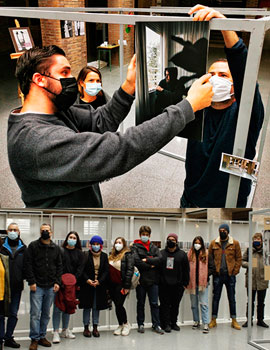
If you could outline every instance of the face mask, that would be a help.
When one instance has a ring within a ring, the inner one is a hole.
[[[86,86],[85,91],[89,96],[96,96],[102,89],[101,83],[85,83]]]
[[[15,231],[8,231],[8,238],[11,240],[16,240],[18,237],[18,233]]]
[[[167,247],[170,248],[174,248],[176,245],[176,243],[171,240],[167,240]]]
[[[94,252],[98,252],[100,249],[100,245],[92,245],[92,249]]]
[[[201,249],[201,244],[199,244],[195,243],[194,245],[194,249],[198,251],[199,250]]]
[[[212,102],[220,102],[225,101],[231,99],[231,96],[234,94],[231,94],[231,86],[233,85],[232,82],[227,79],[214,75],[209,80],[209,81],[211,84],[212,85],[214,94],[212,98]]]
[[[254,249],[255,248],[259,248],[261,246],[261,242],[259,241],[254,241],[253,244]]]
[[[67,241],[68,245],[73,247],[74,246],[76,245],[77,241],[76,239],[68,239]]]
[[[46,240],[50,238],[50,234],[49,231],[45,230],[44,229],[41,233],[41,238],[44,240]]]
[[[228,236],[227,232],[223,231],[220,231],[220,238],[222,241],[226,240]]]
[[[117,251],[121,251],[123,248],[123,244],[121,243],[115,243],[115,248]]]
[[[149,241],[149,237],[148,236],[142,235],[141,238],[141,240],[143,243],[147,243]]]
[[[55,80],[60,81],[62,88],[62,90],[60,94],[56,94],[48,89],[44,87],[45,90],[55,95],[55,99],[53,101],[56,106],[59,110],[67,110],[76,100],[78,93],[78,89],[77,82],[75,77],[57,79],[47,75],[43,74],[42,75]]]

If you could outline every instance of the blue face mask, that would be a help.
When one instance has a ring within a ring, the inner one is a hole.
[[[8,238],[11,240],[16,240],[18,237],[18,233],[14,231],[8,231]]]
[[[77,241],[76,239],[68,239],[67,242],[68,245],[73,247],[74,246],[76,245]]]
[[[261,243],[260,241],[254,241],[253,243],[253,247],[256,248],[260,247]]]
[[[92,96],[96,96],[102,89],[101,83],[85,83],[86,87],[85,86],[85,91],[88,95]]]
[[[92,245],[92,249],[94,252],[98,252],[100,249],[100,245]]]
[[[141,240],[143,243],[147,243],[149,241],[149,237],[148,236],[142,235],[141,238]]]

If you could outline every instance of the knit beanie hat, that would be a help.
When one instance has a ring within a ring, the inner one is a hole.
[[[229,226],[226,224],[224,223],[219,226],[219,231],[221,229],[225,229],[229,234],[230,231]]]
[[[178,235],[174,233],[170,233],[169,235],[168,233],[167,240],[170,236],[171,237],[175,238],[176,242],[178,242]]]
[[[103,245],[103,240],[100,236],[96,235],[92,237],[90,241],[91,246],[93,243],[100,243],[98,244]]]

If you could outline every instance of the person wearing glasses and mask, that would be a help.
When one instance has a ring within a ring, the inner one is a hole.
[[[160,316],[161,326],[165,332],[170,333],[171,330],[180,331],[180,328],[177,324],[177,319],[179,310],[179,306],[184,292],[184,288],[189,284],[189,265],[186,253],[178,247],[178,235],[172,233],[167,236],[166,247],[161,252],[162,258],[160,266],[160,280],[159,287],[160,309]]]
[[[9,308],[9,312],[4,339],[5,339],[4,346],[14,348],[18,348],[21,346],[14,340],[13,333],[15,328],[18,320],[17,315],[19,308],[22,291],[24,287],[24,254],[26,249],[26,245],[23,242],[20,235],[20,230],[17,223],[12,223],[8,224],[7,231],[7,236],[5,239],[1,249],[1,254],[6,255],[9,260],[10,286],[11,294],[11,300]]]
[[[134,262],[140,273],[140,277],[139,284],[136,288],[137,306],[137,313],[138,333],[145,333],[144,325],[145,315],[145,307],[146,293],[148,296],[151,311],[152,325],[152,330],[158,334],[165,334],[160,325],[159,309],[158,300],[159,267],[161,260],[161,253],[157,246],[150,241],[151,229],[149,226],[140,226],[139,233],[140,238],[135,240],[132,246],[132,251],[134,255]]]
[[[63,272],[61,253],[60,247],[55,244],[51,239],[53,234],[50,224],[45,223],[40,226],[40,238],[30,243],[25,254],[25,267],[26,279],[30,287],[30,332],[29,336],[31,340],[29,350],[36,350],[39,345],[50,348],[51,344],[46,338],[47,326],[50,319],[50,309],[55,297],[55,293],[59,291],[61,280],[62,270]]]
[[[252,239],[253,243],[252,250],[252,260],[256,263],[252,267],[252,320],[254,315],[254,306],[256,295],[257,293],[257,325],[266,328],[270,328],[264,321],[264,309],[265,305],[264,303],[267,290],[268,286],[268,280],[264,280],[264,272],[263,249],[263,238],[261,233],[255,233]],[[243,256],[242,267],[246,268],[246,278],[245,285],[248,289],[248,269],[250,265],[248,260],[249,258],[249,250],[248,247]],[[247,320],[241,327],[248,327],[248,322]],[[248,304],[247,309],[246,315],[248,316]],[[253,326],[253,320],[252,323]]]
[[[107,296],[109,272],[108,255],[102,251],[104,243],[102,237],[96,235],[91,238],[89,250],[86,254],[86,257],[80,285],[79,302],[79,308],[83,310],[83,319],[84,329],[83,336],[90,338],[92,334],[93,337],[100,337],[100,334],[98,330],[99,316],[100,310],[108,309],[108,296]],[[92,309],[92,319],[93,329],[92,333],[89,329],[90,321],[90,315]]]
[[[213,278],[213,289],[212,312],[212,318],[208,328],[216,327],[217,325],[216,321],[218,313],[219,303],[224,284],[226,287],[230,310],[230,316],[232,319],[231,327],[240,330],[241,328],[236,319],[236,309],[235,292],[236,276],[239,272],[242,262],[242,256],[239,242],[229,235],[230,230],[228,225],[224,223],[219,226],[219,237],[212,241],[209,246],[209,256],[212,255],[215,266],[215,272]]]
[[[101,72],[96,68],[92,66],[86,66],[82,68],[78,75],[77,80],[78,85],[79,97],[76,102],[80,104],[90,104],[94,109],[107,103],[111,98],[103,89],[102,84],[102,79]]]

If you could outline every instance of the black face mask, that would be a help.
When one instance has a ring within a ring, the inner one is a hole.
[[[219,235],[220,233],[220,238],[223,242],[224,241],[226,240],[228,236],[227,232],[223,231],[220,231]]]
[[[174,248],[176,245],[176,243],[170,240],[167,240],[167,247],[170,248]]]
[[[61,82],[62,90],[60,94],[56,94],[48,89],[44,87],[43,88],[47,91],[55,95],[56,96],[54,100],[53,101],[56,106],[59,110],[66,110],[72,105],[73,105],[77,98],[78,93],[78,89],[77,82],[75,77],[57,79],[48,75],[42,74],[42,75]]]
[[[50,234],[49,231],[45,230],[44,229],[41,233],[41,238],[44,240],[46,240],[50,238]]]

